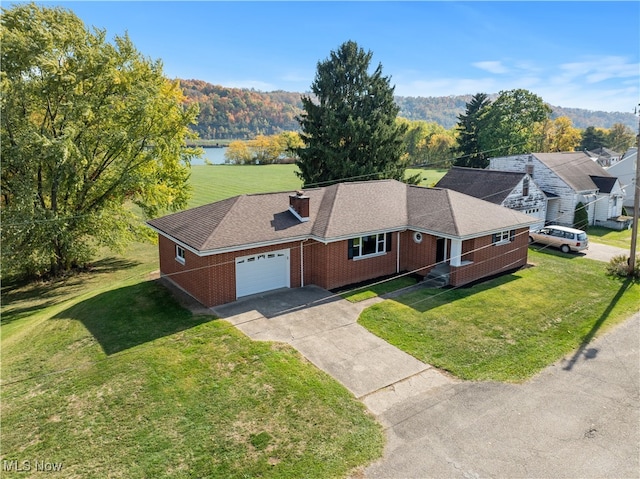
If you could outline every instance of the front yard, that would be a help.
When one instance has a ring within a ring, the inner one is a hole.
[[[382,338],[420,360],[446,370],[463,379],[518,382],[529,378],[548,365],[577,349],[580,355],[592,338],[640,310],[640,283],[604,275],[605,263],[576,258],[571,260],[554,252],[529,251],[530,267],[468,288],[449,289],[423,289],[371,306],[362,313],[358,322]]]
[[[180,307],[165,288],[149,278],[145,266],[130,259],[100,265],[95,272],[55,284],[3,290],[5,305],[2,318],[2,447],[0,461],[17,461],[18,468],[39,461],[62,465],[61,477],[103,478],[258,477],[344,477],[353,468],[380,457],[384,441],[383,430],[345,388],[306,361],[293,348],[277,343],[253,342],[229,324],[208,315],[196,315]],[[42,474],[34,470],[15,473],[15,477],[38,477]],[[1,477],[13,476],[4,470]]]

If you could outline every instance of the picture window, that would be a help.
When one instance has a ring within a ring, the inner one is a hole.
[[[382,254],[389,251],[391,247],[391,233],[381,233],[377,234],[369,235],[348,240],[348,259],[355,259]]]

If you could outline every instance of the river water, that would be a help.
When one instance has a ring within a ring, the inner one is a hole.
[[[224,153],[226,152],[226,148],[202,148],[203,152],[203,157],[195,159],[190,163],[193,165],[202,165],[206,164],[204,159],[207,159],[210,163],[215,164],[224,164],[225,162]]]

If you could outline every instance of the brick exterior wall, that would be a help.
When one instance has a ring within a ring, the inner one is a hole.
[[[391,251],[381,255],[362,259],[348,259],[348,240],[325,244],[312,240],[296,242],[200,257],[185,249],[185,265],[176,260],[176,246],[174,242],[159,234],[159,250],[161,274],[175,283],[208,308],[236,300],[235,259],[239,257],[286,249],[290,249],[290,287],[301,287],[301,259],[304,266],[304,285],[314,284],[326,289],[332,289],[396,273],[398,268],[397,259],[398,233],[393,233]],[[526,265],[528,246],[528,228],[517,230],[515,241],[500,245],[493,245],[491,236],[464,241],[462,247],[463,261],[473,261],[468,265],[451,268],[451,285],[458,286],[489,276]],[[425,277],[434,266],[436,259],[436,237],[424,234],[421,243],[415,243],[412,230],[400,233],[400,258],[399,271],[413,271]],[[447,249],[449,255],[450,248],[448,244]]]
[[[458,267],[451,267],[450,276],[450,285],[455,286],[461,286],[486,277],[525,266],[527,262],[528,248],[528,228],[517,229],[514,241],[503,244],[493,245],[491,235],[470,240],[463,241],[463,261],[472,261],[472,263]]]
[[[185,249],[185,264],[183,265],[175,259],[176,255],[175,242],[159,234],[160,273],[186,291],[205,306],[210,307],[234,301],[236,300],[235,259],[238,257],[286,249],[290,249],[290,287],[300,287],[300,243],[292,242],[269,247],[253,248],[240,251],[200,257]]]
[[[304,248],[304,258],[305,284],[314,284],[326,289],[332,289],[395,273],[397,265],[397,234],[393,232],[392,246],[391,251],[381,255],[362,259],[348,259],[348,240],[325,244],[315,241],[306,242]]]
[[[422,242],[417,244],[414,240],[414,231],[409,231],[401,232],[401,252],[400,271],[411,271],[422,276],[426,276],[435,265],[436,261],[436,244],[437,238],[426,234],[422,234]]]

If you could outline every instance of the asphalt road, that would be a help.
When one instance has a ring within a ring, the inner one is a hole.
[[[548,368],[523,385],[482,382],[462,382],[431,391],[398,404],[380,415],[379,419],[387,428],[388,443],[383,460],[369,466],[363,473],[369,478],[640,478],[640,312],[600,338]]]
[[[624,255],[629,256],[630,250],[602,244],[591,242],[590,241],[588,249],[578,253],[577,254],[585,257],[591,259],[607,262],[613,257],[619,255]]]

